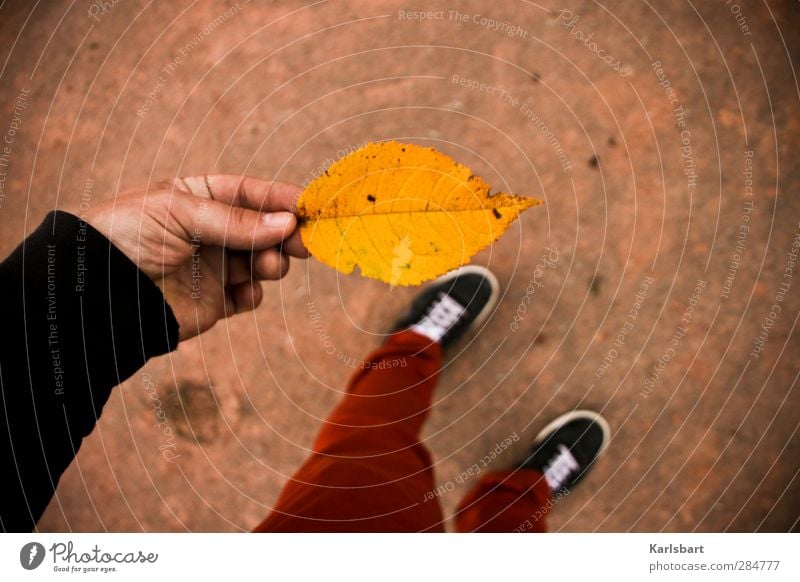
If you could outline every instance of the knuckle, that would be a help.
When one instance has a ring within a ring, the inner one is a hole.
[[[166,180],[159,180],[150,183],[148,188],[149,190],[170,191],[174,189],[177,185],[176,181]]]
[[[271,251],[263,254],[260,264],[260,274],[263,278],[270,279],[277,279],[281,277],[283,272],[281,257],[276,251]]]
[[[253,230],[255,226],[252,221],[250,213],[246,209],[238,207],[232,207],[230,214],[230,226],[236,233],[246,233]]]

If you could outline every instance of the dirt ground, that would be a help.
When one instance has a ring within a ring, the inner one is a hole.
[[[22,0],[0,2],[0,130],[5,140],[0,153],[0,250],[4,256],[55,207],[77,213],[127,187],[176,176],[218,172],[245,173],[303,184],[338,157],[367,141],[395,139],[433,146],[457,158],[499,189],[542,198],[547,203],[526,212],[502,239],[473,260],[492,268],[503,285],[503,300],[482,333],[450,354],[425,433],[448,514],[475,479],[461,473],[512,434],[521,437],[491,468],[508,466],[551,417],[579,406],[602,411],[614,430],[610,448],[585,482],[551,511],[550,528],[556,531],[784,531],[796,529],[800,512],[798,405],[800,286],[800,171],[800,93],[795,66],[800,56],[800,15],[796,1],[733,1],[463,2],[153,2],[125,0],[32,3]],[[295,263],[287,278],[268,287],[263,305],[252,314],[236,316],[145,367],[116,390],[39,525],[44,531],[235,531],[251,529],[269,511],[283,485],[306,456],[316,431],[338,399],[356,362],[375,346],[415,291],[336,272],[313,260]],[[161,410],[176,437],[168,439],[157,420]]]

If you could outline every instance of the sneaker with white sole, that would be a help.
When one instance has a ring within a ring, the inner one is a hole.
[[[521,463],[520,468],[537,470],[543,474],[554,496],[572,489],[585,475],[592,465],[603,453],[610,439],[610,431],[607,421],[597,413],[586,410],[578,410],[562,415],[549,424],[537,435],[532,447],[532,451],[525,461]]]
[[[499,294],[499,284],[496,278],[488,269],[478,266],[466,266],[451,272],[437,279],[424,289],[413,301],[407,312],[392,328],[393,332],[409,329],[440,343],[443,347],[447,347],[470,331],[480,326],[492,311],[497,302]]]

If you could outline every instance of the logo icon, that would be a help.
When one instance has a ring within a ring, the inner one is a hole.
[[[41,565],[45,557],[45,549],[43,545],[37,542],[30,542],[23,546],[20,552],[20,562],[23,568],[27,570],[32,570]]]

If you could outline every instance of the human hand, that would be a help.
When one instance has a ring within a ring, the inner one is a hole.
[[[301,241],[296,218],[291,211],[301,189],[290,184],[232,175],[208,175],[176,179],[122,192],[114,199],[97,205],[85,214],[84,220],[103,234],[160,287],[180,326],[180,341],[195,336],[212,327],[219,319],[256,308],[264,297],[260,280],[278,280],[288,272],[289,257],[306,258],[308,254]]]

